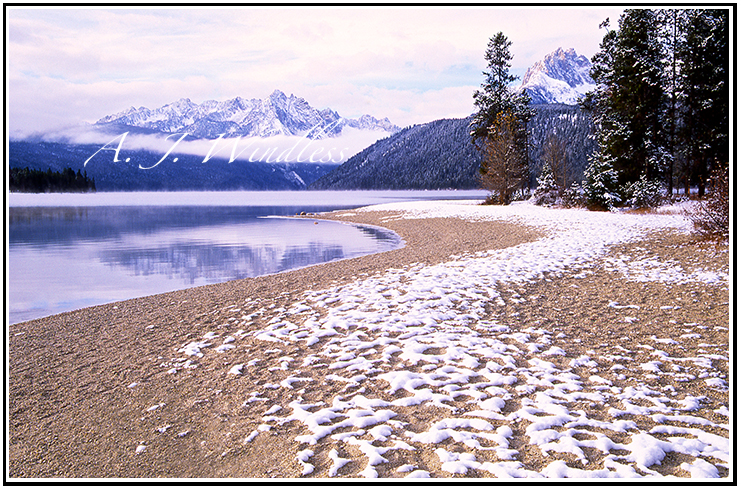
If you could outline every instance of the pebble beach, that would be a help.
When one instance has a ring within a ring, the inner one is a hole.
[[[532,478],[730,478],[730,372],[729,245],[698,241],[681,213],[669,210],[637,214],[542,209],[525,203],[506,207],[478,206],[476,202],[426,202],[381,205],[300,218],[364,223],[393,230],[405,241],[403,248],[271,275],[161,294],[78,310],[8,326],[8,447],[10,479],[139,478],[259,479]]]

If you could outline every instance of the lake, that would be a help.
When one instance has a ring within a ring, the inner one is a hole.
[[[9,320],[10,324],[89,306],[208,284],[275,273],[315,264],[394,249],[404,245],[397,235],[381,228],[316,219],[290,219],[298,213],[331,211],[387,202],[440,199],[483,199],[487,193],[475,191],[236,191],[232,192],[150,192],[71,194],[10,194],[8,213],[8,272]]]

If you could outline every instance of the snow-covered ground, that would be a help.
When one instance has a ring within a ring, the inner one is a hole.
[[[640,346],[653,360],[636,364],[635,353],[621,345],[606,346],[599,353],[588,349],[581,357],[566,358],[564,333],[493,320],[485,314],[485,305],[519,300],[503,295],[504,288],[549,277],[586,275],[598,265],[622,273],[626,281],[728,285],[728,270],[686,270],[682,264],[647,257],[639,261],[605,256],[609,246],[630,242],[660,230],[690,231],[690,223],[679,214],[633,214],[544,209],[523,202],[508,206],[477,206],[472,202],[423,201],[372,206],[364,210],[388,212],[391,219],[457,217],[469,220],[508,220],[546,228],[545,238],[506,249],[459,255],[440,265],[413,264],[327,290],[310,291],[290,308],[262,312],[270,318],[265,328],[250,330],[252,302],[231,306],[235,319],[231,336],[203,332],[203,339],[178,347],[192,368],[204,356],[217,356],[251,337],[273,342],[277,350],[299,344],[305,353],[302,358],[282,357],[281,364],[270,367],[275,378],[244,397],[244,405],[288,399],[288,403],[272,404],[244,443],[251,443],[258,435],[292,421],[302,423],[301,450],[295,456],[308,476],[318,470],[314,458],[322,451],[332,462],[328,476],[377,477],[379,464],[386,463],[393,452],[409,453],[431,445],[444,475],[465,474],[472,468],[496,477],[554,477],[593,478],[662,477],[654,468],[672,452],[683,456],[680,467],[694,478],[719,477],[719,469],[730,465],[729,405],[713,409],[725,424],[698,415],[705,396],[678,396],[681,384],[699,370],[708,390],[729,391],[728,376],[714,361],[729,362],[727,347],[708,345],[683,357],[671,356],[663,349],[698,338],[706,330],[724,326],[689,324],[677,338],[653,337],[653,343]],[[539,471],[523,467],[513,440],[513,424],[525,424],[526,444],[538,448],[547,462]],[[295,389],[298,382],[319,387],[338,380],[346,387],[325,401],[305,401],[306,388]],[[430,419],[422,429],[411,430],[404,414],[426,407]],[[431,476],[429,471],[414,464],[400,464],[394,474],[422,478]],[[360,451],[365,469],[349,476],[341,469]],[[261,360],[256,358],[223,367],[234,377]],[[606,297],[604,302],[633,316],[637,308]],[[652,386],[657,373],[673,378],[676,386]],[[331,373],[317,380],[305,373],[320,367]],[[587,470],[568,463],[579,460]],[[180,367],[170,369],[176,377]]]

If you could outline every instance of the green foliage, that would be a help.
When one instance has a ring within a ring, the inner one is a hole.
[[[662,147],[664,134],[661,117],[664,100],[662,89],[662,53],[659,41],[659,25],[654,11],[645,9],[627,9],[621,17],[619,30],[609,32],[603,39],[600,56],[595,56],[592,76],[601,88],[593,95],[597,100],[594,106],[599,118],[600,138],[599,153],[611,157],[621,185],[635,181],[644,173],[653,178],[658,174],[653,153]]]
[[[544,205],[548,206],[556,204],[559,200],[559,187],[556,183],[553,172],[549,163],[545,163],[543,167],[541,174],[538,178],[538,186],[534,192],[533,201],[536,205]]]
[[[567,207],[581,207],[586,205],[581,186],[577,182],[573,182],[569,188],[565,189],[562,198],[561,202],[562,206]]]
[[[485,54],[488,70],[483,72],[485,79],[481,86],[482,90],[476,90],[473,95],[475,105],[478,109],[472,118],[470,135],[473,143],[482,147],[491,127],[495,122],[499,113],[506,112],[514,114],[516,118],[525,124],[532,118],[533,112],[529,106],[530,102],[529,96],[524,93],[517,93],[510,89],[510,84],[519,78],[509,73],[512,57],[509,49],[512,44],[503,33],[499,32],[490,38]]]
[[[45,193],[48,192],[95,192],[95,183],[93,179],[89,179],[86,171],[83,175],[79,169],[76,173],[69,167],[60,172],[53,171],[49,169],[46,171],[36,170],[26,167],[22,169],[18,168],[11,168],[9,174],[9,191],[14,192]]]
[[[483,154],[480,170],[480,177],[483,188],[492,190],[499,204],[510,204],[515,192],[528,178],[528,121],[534,116],[534,111],[529,107],[530,97],[523,92],[517,93],[510,89],[510,84],[519,78],[509,73],[512,57],[509,49],[512,43],[503,33],[499,32],[490,38],[485,55],[488,70],[484,72],[485,79],[481,86],[482,90],[474,91],[474,103],[478,110],[473,116],[470,132],[471,140]]]
[[[624,191],[625,201],[627,205],[636,208],[650,208],[660,206],[665,197],[665,189],[663,184],[657,180],[649,180],[644,173],[639,180],[626,186]]]
[[[677,53],[681,63],[679,84],[681,108],[680,117],[680,139],[682,143],[680,150],[685,164],[682,175],[688,184],[696,184],[702,197],[711,169],[729,161],[729,97],[728,74],[729,57],[728,34],[728,10],[688,10],[684,38]]]
[[[605,210],[611,209],[620,203],[621,200],[617,191],[618,185],[617,173],[612,167],[610,163],[597,158],[592,159],[584,174],[585,179],[582,184],[585,204],[592,209]]]
[[[600,26],[608,27],[597,54],[593,58],[592,76],[598,85],[584,100],[582,107],[591,113],[596,129],[597,148],[595,157],[615,170],[619,185],[626,190],[645,176],[646,182],[662,180],[670,190],[680,178],[689,192],[690,185],[697,185],[702,196],[709,170],[728,159],[728,19],[729,11],[708,9],[671,10],[627,9],[620,18],[618,30],[611,30],[607,21]],[[647,197],[631,197],[626,202],[631,203]],[[639,194],[647,190],[644,184]]]

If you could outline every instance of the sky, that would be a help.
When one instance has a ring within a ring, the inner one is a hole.
[[[341,7],[264,7],[184,8],[6,7],[6,122],[12,136],[47,131],[88,123],[133,106],[155,108],[185,97],[196,103],[238,97],[263,99],[277,89],[303,98],[316,109],[331,108],[348,119],[367,114],[380,118],[386,117],[401,127],[452,117],[466,117],[474,111],[472,93],[483,83],[484,55],[489,38],[501,30],[512,43],[512,73],[521,77],[528,67],[558,48],[573,48],[590,59],[598,50],[604,32],[598,25],[609,17],[614,27],[622,10],[585,7],[561,7],[556,4],[549,8],[539,7]]]

